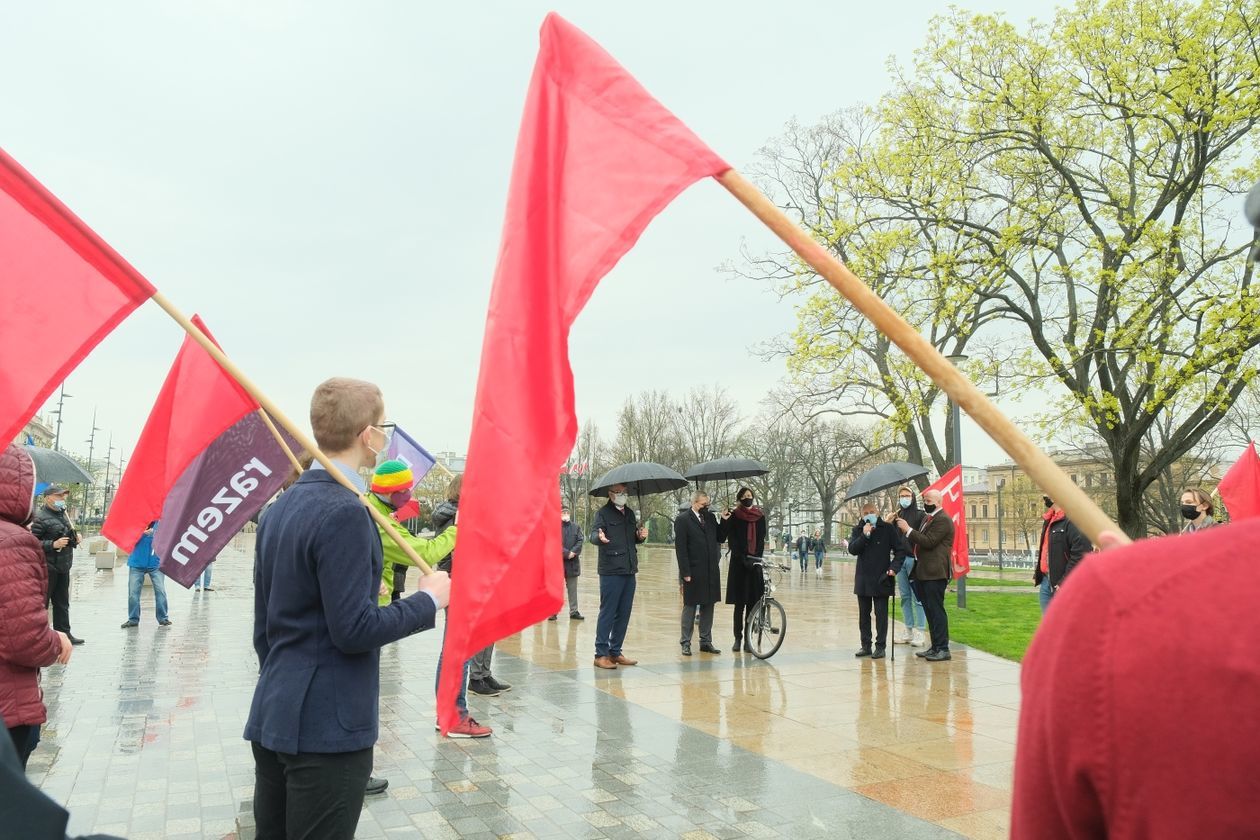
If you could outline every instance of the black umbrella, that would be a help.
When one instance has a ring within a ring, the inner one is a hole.
[[[35,468],[36,482],[40,484],[91,484],[93,479],[76,462],[61,452],[40,447],[26,446],[25,451],[31,456]]]
[[[729,457],[713,460],[692,466],[685,473],[686,478],[692,481],[723,480],[729,480],[766,475],[770,471],[765,465],[755,459],[734,457]]]
[[[844,501],[872,494],[928,474],[928,469],[924,466],[907,462],[896,461],[881,464],[862,474],[849,489]]]
[[[635,462],[616,467],[606,473],[597,480],[589,493],[592,497],[605,497],[609,488],[619,484],[625,484],[628,493],[637,496],[666,492],[684,487],[689,483],[687,479],[675,471],[663,465],[651,462]]]

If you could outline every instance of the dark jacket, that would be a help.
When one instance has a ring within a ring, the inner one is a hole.
[[[65,512],[52,510],[41,501],[37,506],[30,532],[41,541],[46,561],[49,567],[60,572],[69,572],[72,566],[73,553],[77,540],[77,535]],[[69,542],[61,549],[53,549],[53,543],[62,537],[69,537]]]
[[[894,513],[893,518],[902,518],[909,524],[912,529],[918,528],[921,523],[925,513],[918,505],[918,495],[912,492],[912,496],[910,506],[903,509],[898,506]]]
[[[862,597],[888,597],[892,595],[896,578],[887,575],[887,571],[899,572],[910,549],[905,539],[897,528],[881,519],[877,521],[870,536],[864,535],[864,520],[854,527],[848,543],[848,552],[857,558],[853,592]]]
[[[942,510],[938,510],[931,516],[924,515],[918,527],[914,527],[905,537],[915,550],[916,561],[911,573],[911,578],[919,581],[936,580],[947,580],[952,578],[952,554],[954,527],[951,518]]]
[[[383,562],[380,533],[360,500],[323,470],[308,471],[280,497],[262,520],[257,536],[254,576],[255,596],[254,645],[261,668],[243,737],[273,751],[288,753],[342,753],[366,749],[376,743],[379,726],[379,647],[434,625],[436,611],[430,596],[422,592],[381,607],[376,604]]]
[[[764,557],[767,527],[764,515],[754,523],[755,542],[750,546],[748,536],[748,523],[733,515],[726,523],[727,543],[730,549],[725,603],[735,605],[746,605],[756,603],[764,594],[764,581],[762,568],[748,564],[747,557]]]
[[[811,538],[810,543],[810,551],[815,554],[821,553],[825,553],[826,547],[826,541],[820,536],[816,538]]]
[[[435,507],[431,517],[432,525],[436,536],[442,533],[454,522],[458,509],[458,501],[445,500]],[[437,570],[451,573],[453,565],[453,550],[437,563]]]
[[[48,570],[40,543],[24,526],[31,513],[35,480],[34,465],[29,455],[19,447],[11,445],[0,451],[0,609],[4,610],[0,637],[0,714],[6,727],[43,724],[47,719],[39,685],[39,668],[53,664],[61,651],[60,635],[50,627],[46,605]]]
[[[580,556],[584,541],[582,533],[577,524],[571,521],[561,523],[562,533],[562,556],[564,563],[564,573],[566,578],[580,577]],[[569,552],[574,552],[577,556],[569,558]]]
[[[802,535],[797,538],[795,546],[798,553],[807,553],[809,541],[808,537]]]
[[[1061,586],[1066,577],[1092,548],[1090,541],[1070,520],[1064,518],[1052,523],[1048,521],[1043,523],[1042,536],[1037,549],[1045,542],[1047,529],[1049,529],[1048,560],[1049,574],[1052,587]],[[1034,582],[1039,586],[1044,576],[1040,568],[1040,555],[1038,554],[1034,567]]]
[[[627,506],[619,511],[611,501],[598,510],[589,536],[590,542],[598,547],[598,575],[617,575],[638,574],[637,544],[644,542],[637,537],[637,521],[634,511]],[[609,541],[606,545],[598,539],[601,528]]]
[[[674,545],[685,605],[703,605],[714,604],[722,599],[720,572],[720,543],[726,540],[727,526],[730,520],[719,522],[711,511],[702,511],[703,525],[693,510],[689,509],[677,516],[674,525],[675,541]],[[690,577],[690,581],[683,580]]]

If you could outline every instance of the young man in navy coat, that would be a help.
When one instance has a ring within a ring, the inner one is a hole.
[[[254,643],[261,669],[244,735],[251,742],[256,765],[254,809],[258,840],[282,840],[289,837],[351,839],[357,826],[379,731],[379,648],[415,632],[433,628],[437,610],[448,605],[449,577],[441,571],[422,578],[417,592],[382,608],[376,605],[383,561],[380,536],[362,500],[339,483],[316,463],[269,508],[259,527],[256,546]],[[367,489],[358,469],[372,466],[388,443],[381,392],[374,384],[336,377],[319,385],[312,399],[310,417],[316,444],[362,493]]]

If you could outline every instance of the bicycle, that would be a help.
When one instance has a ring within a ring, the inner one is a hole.
[[[754,606],[747,625],[745,638],[756,658],[764,660],[774,655],[780,648],[785,638],[787,621],[786,612],[782,604],[773,597],[776,587],[772,571],[786,572],[791,570],[791,566],[771,562],[768,565],[764,558],[749,556],[747,559],[750,564],[761,568],[766,591]]]

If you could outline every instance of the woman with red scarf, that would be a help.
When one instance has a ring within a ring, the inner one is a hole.
[[[1037,564],[1034,568],[1034,582],[1039,588],[1040,607],[1043,613],[1048,609],[1049,603],[1067,576],[1092,548],[1088,538],[1072,523],[1067,519],[1064,511],[1047,496],[1042,496],[1046,507]]]
[[[744,627],[753,607],[764,594],[764,583],[761,567],[752,565],[752,561],[763,558],[767,533],[766,518],[759,508],[753,505],[753,490],[741,486],[736,495],[737,505],[726,523],[727,541],[730,548],[730,556],[725,603],[734,606],[733,620],[735,643],[732,652],[751,651],[751,646],[744,636]]]

